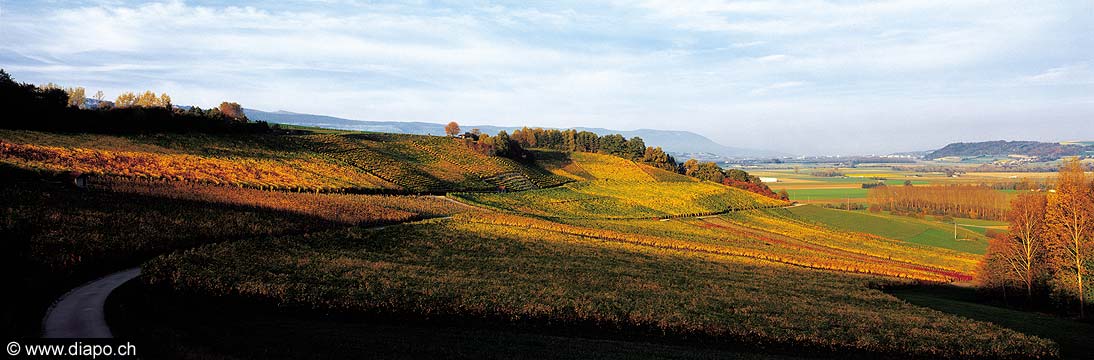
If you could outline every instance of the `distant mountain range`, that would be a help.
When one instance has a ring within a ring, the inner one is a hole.
[[[771,151],[731,147],[719,144],[701,135],[686,131],[642,129],[628,131],[598,128],[574,128],[579,131],[590,131],[599,135],[620,134],[628,138],[639,136],[649,146],[660,146],[666,151],[679,156],[681,161],[700,154],[713,154],[721,157],[738,159],[747,158],[771,158],[789,156],[788,154]],[[252,120],[265,121],[273,123],[351,130],[428,135],[437,135],[444,134],[444,124],[423,122],[377,121],[353,120],[329,116],[297,113],[283,111],[269,112],[245,108],[246,115]],[[510,132],[521,127],[485,125],[460,125],[464,132],[476,128],[486,134],[495,134],[502,130]]]
[[[947,157],[990,157],[994,156],[1003,157],[1011,155],[1018,155],[1034,157],[1043,160],[1055,160],[1065,156],[1088,155],[1094,153],[1094,146],[1082,143],[1056,143],[1029,141],[1000,141],[995,141],[964,143],[952,143],[940,149],[929,152],[924,158],[929,159],[937,159]]]

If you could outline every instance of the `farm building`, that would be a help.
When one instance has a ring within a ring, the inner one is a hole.
[[[759,177],[760,181],[764,183],[774,183],[778,182],[778,178],[772,177]]]

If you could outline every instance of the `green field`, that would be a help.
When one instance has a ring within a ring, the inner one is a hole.
[[[791,208],[789,211],[803,218],[819,222],[835,228],[851,231],[863,232],[914,243],[950,249],[975,254],[984,254],[987,247],[987,241],[983,234],[984,228],[978,227],[974,228],[958,227],[958,240],[955,240],[953,226],[936,221],[884,214],[875,214],[867,212],[830,209],[810,205]],[[959,223],[969,220],[970,225],[993,226],[1000,223],[982,220],[958,219]]]
[[[865,199],[867,195],[867,190],[860,188],[818,188],[816,189],[786,189],[789,195],[791,200],[798,201],[835,200],[852,199]]]
[[[861,188],[863,184],[872,184],[882,181],[888,186],[903,186],[907,180],[914,186],[962,184],[989,184],[1018,182],[1020,178],[1028,178],[1036,182],[1048,181],[1055,173],[1024,173],[1020,172],[1008,173],[993,172],[981,173],[967,173],[959,177],[949,177],[940,172],[920,172],[904,170],[895,170],[890,166],[863,166],[852,168],[841,168],[837,171],[845,175],[829,177],[811,175],[812,171],[829,170],[833,168],[804,168],[796,172],[780,164],[775,168],[747,169],[756,176],[777,178],[779,182],[767,183],[769,187],[775,191],[786,190],[792,201],[823,204],[834,204],[842,202],[862,203],[867,196],[869,190]],[[1014,190],[999,190],[1009,194],[1019,192]]]

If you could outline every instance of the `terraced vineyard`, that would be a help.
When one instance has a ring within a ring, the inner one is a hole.
[[[450,196],[472,204],[498,210],[547,218],[643,219],[709,215],[738,210],[784,206],[785,202],[757,195],[749,192],[672,173],[613,156],[588,153],[573,153],[568,157],[555,153],[546,153],[540,161],[544,168],[572,179],[583,179],[560,187],[515,193],[455,193]]]
[[[205,135],[95,136],[0,130],[0,162],[24,168],[97,174],[135,178],[218,184],[264,189],[328,192],[353,191],[443,192],[448,191],[491,191],[503,186],[508,189],[523,190],[556,186],[571,180],[534,166],[499,157],[482,155],[449,138],[411,135],[354,133],[287,135],[214,136]]]
[[[701,219],[689,218],[668,221],[646,220],[590,220],[566,219],[562,223],[505,214],[475,214],[456,217],[467,222],[531,228],[657,248],[736,256],[770,261],[810,268],[942,282],[970,279],[970,273],[949,269],[961,266],[966,258],[956,255],[945,254],[934,260],[934,266],[891,259],[887,253],[845,250],[825,241],[806,240],[749,228],[731,219],[730,215],[705,217]],[[917,251],[892,244],[894,248],[910,252]],[[838,232],[820,235],[837,236]],[[746,213],[758,213],[754,210]]]
[[[556,188],[515,193],[455,193],[450,196],[472,204],[499,210],[550,218],[591,218],[620,219],[661,218],[708,215],[737,210],[780,206],[786,203],[737,189],[711,183],[697,182],[657,182],[651,181],[635,182],[612,180],[601,180],[570,183]]]
[[[648,182],[657,180],[639,165],[629,160],[610,155],[593,153],[577,152],[568,154],[552,151],[541,151],[536,154],[542,159],[538,161],[542,167],[557,175],[577,180],[604,180],[637,181]],[[649,168],[670,175],[667,171]]]

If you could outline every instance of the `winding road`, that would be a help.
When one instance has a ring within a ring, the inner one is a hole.
[[[61,297],[49,308],[43,321],[43,338],[111,338],[112,334],[105,320],[104,311],[105,301],[111,292],[126,282],[140,275],[140,268],[132,268],[114,273],[82,285],[70,291]]]

